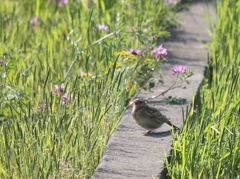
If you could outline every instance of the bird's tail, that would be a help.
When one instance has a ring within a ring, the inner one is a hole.
[[[179,130],[181,129],[171,123],[169,117],[168,120],[165,121],[165,123],[177,130]]]

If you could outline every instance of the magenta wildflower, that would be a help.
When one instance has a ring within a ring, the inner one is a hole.
[[[172,74],[174,75],[178,73],[184,73],[182,74],[186,73],[186,68],[181,65],[180,65],[176,67],[172,70]]]
[[[65,93],[62,98],[63,104],[66,104],[67,101],[71,99],[70,98],[66,96],[68,95]]]
[[[53,2],[58,4],[59,7],[66,6],[64,5],[68,4],[68,0],[53,0]]]
[[[134,27],[131,27],[130,30],[131,32],[135,32],[135,31]]]
[[[54,95],[58,95],[58,91],[56,90],[52,90],[52,94]]]
[[[1,59],[0,62],[0,63],[4,63]]]
[[[59,89],[60,92],[63,93],[64,93],[64,91],[65,87],[63,83],[62,83]]]
[[[52,94],[54,95],[58,95],[58,92],[62,93],[63,95],[65,87],[63,83],[59,86],[60,85],[54,85],[55,89],[56,90],[52,90]]]
[[[108,26],[102,25],[103,24],[98,24],[97,27],[98,30],[104,30],[105,33],[108,33],[109,31]]]
[[[177,1],[175,0],[167,0],[167,5],[170,6],[177,4]]]
[[[29,22],[31,24],[35,25],[39,23],[39,21],[37,17],[34,17],[30,19]]]
[[[155,59],[165,60],[165,59],[167,55],[167,49],[162,47],[164,46],[162,45],[158,46],[160,47],[154,49],[153,51],[152,49],[152,55],[154,55]]]
[[[44,109],[43,108],[42,106],[38,106],[38,112],[40,112]]]
[[[136,55],[140,55],[141,50],[140,52],[140,50],[128,49],[130,50],[125,51],[130,54],[138,56]]]
[[[39,19],[36,17],[34,17],[30,19],[29,22],[32,26],[32,29],[35,30],[36,28],[40,23]]]
[[[25,72],[21,72],[20,75],[24,76],[26,73]]]

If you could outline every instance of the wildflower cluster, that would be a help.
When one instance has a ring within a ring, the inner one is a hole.
[[[165,0],[166,5],[168,6],[172,6],[177,4],[179,2],[176,0]]]
[[[123,63],[130,63],[136,60],[136,58],[137,60],[136,55],[131,54],[126,51],[122,51],[122,52],[116,54],[120,56],[118,57],[123,57]]]
[[[65,103],[66,105],[67,101],[72,101],[73,99],[73,94],[69,95],[71,96],[69,98],[65,92],[64,94],[65,87],[63,83],[60,85],[54,85],[54,88],[56,89],[52,90],[52,94],[55,95],[59,95],[60,93],[63,94],[62,100],[64,105]]]
[[[60,85],[54,85],[55,89],[56,90],[52,90],[52,94],[55,95],[59,95],[57,94],[62,93],[63,95],[65,87],[63,83]]]
[[[117,62],[116,64],[116,68],[121,68],[122,66],[122,64]]]
[[[39,21],[38,17],[33,17],[29,20],[29,24],[31,24],[32,29],[35,30],[36,30],[37,26],[40,25],[40,21]]]
[[[130,50],[125,51],[128,53],[136,56],[140,56],[139,55],[143,57],[144,56],[143,52],[142,54],[140,50],[128,49]]]
[[[117,68],[115,69],[122,68],[122,64],[118,62],[114,63],[111,63],[110,65],[112,68],[115,64],[115,68]],[[104,73],[107,74],[107,72]]]
[[[149,69],[149,67],[153,70],[156,65],[156,59],[157,61],[158,62],[165,61],[168,54],[167,51],[167,49],[163,47],[163,45],[162,44],[157,47],[152,49],[150,53],[146,54],[147,57],[150,57],[150,58],[145,59],[144,63],[145,62],[147,66],[146,70],[147,69]],[[183,75],[179,76],[178,74],[176,80],[174,83],[170,88],[154,97],[154,98],[164,94],[170,90],[177,88],[182,86],[183,82],[187,82],[188,84],[187,78],[191,77],[193,74],[193,73],[189,71],[188,74],[186,68],[181,65],[177,66],[172,69],[172,74],[175,75],[179,73]],[[131,48],[131,49],[118,53],[119,57],[122,57],[124,63],[128,62],[128,63],[133,61],[133,59],[135,60],[137,56],[142,56],[142,57],[146,56],[140,51],[142,50],[136,50]],[[132,28],[131,26],[130,31],[134,33],[138,36],[140,35],[135,30],[133,26]],[[149,89],[154,87],[155,86],[155,82],[151,82],[150,84],[149,82]],[[181,79],[181,83],[177,85],[176,86],[177,79]],[[153,56],[152,59],[150,56]]]
[[[109,31],[109,30],[108,26],[101,24],[99,24],[96,26],[98,30],[103,30],[106,35]]]
[[[176,67],[172,70],[172,74],[174,75],[178,73],[180,73],[185,74],[186,72],[186,68],[181,65],[180,65]]]
[[[81,71],[80,76],[81,74],[81,78],[82,78],[84,82],[82,83],[80,83],[80,87],[86,87],[90,84],[88,84],[88,80],[92,80],[94,78],[94,74],[93,73],[88,71],[88,72]]]
[[[81,76],[81,77],[85,79],[89,79],[93,77],[93,73],[91,72],[87,72],[87,73],[83,71],[82,70],[80,74]]]
[[[60,7],[64,6],[68,4],[68,0],[53,0],[54,3],[58,4],[59,8]]]
[[[164,46],[162,45],[160,45],[160,46],[154,49],[151,54],[155,57],[155,59],[165,60],[165,59],[167,56],[167,49],[162,47]]]

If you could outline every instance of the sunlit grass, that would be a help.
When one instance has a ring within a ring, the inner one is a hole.
[[[173,154],[171,162],[167,164],[168,174],[169,178],[184,179],[200,179],[227,178],[235,179],[239,178],[240,168],[240,159],[239,155],[240,149],[240,100],[240,75],[240,59],[239,18],[240,14],[239,7],[240,1],[225,0],[227,1],[216,1],[216,6],[218,17],[216,24],[212,24],[211,41],[208,46],[210,50],[211,56],[208,63],[208,69],[205,80],[200,92],[201,103],[196,110],[191,109],[188,116],[185,119],[181,134],[176,136],[176,140],[173,145]]]
[[[133,96],[152,74],[154,70],[162,60],[155,60],[150,51],[156,46],[159,39],[170,34],[166,30],[177,25],[173,11],[175,6],[165,6],[163,1],[156,0],[150,1],[139,0],[125,1],[106,0],[102,1],[69,1],[66,5],[60,0],[36,1],[6,1],[2,0],[0,8],[0,56],[0,154],[0,178],[90,178],[102,155],[109,137],[113,131],[125,109],[126,101]],[[131,55],[125,52],[131,48],[140,50],[144,55]]]

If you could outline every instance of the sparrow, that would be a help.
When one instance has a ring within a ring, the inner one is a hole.
[[[133,105],[134,105],[133,109],[131,113],[132,117],[136,122],[138,125],[150,131],[146,132],[144,132],[144,134],[148,134],[153,132],[152,131],[160,127],[165,123],[174,128],[179,130],[179,128],[171,123],[168,118],[155,108],[148,106],[144,99],[137,99],[133,101]]]

